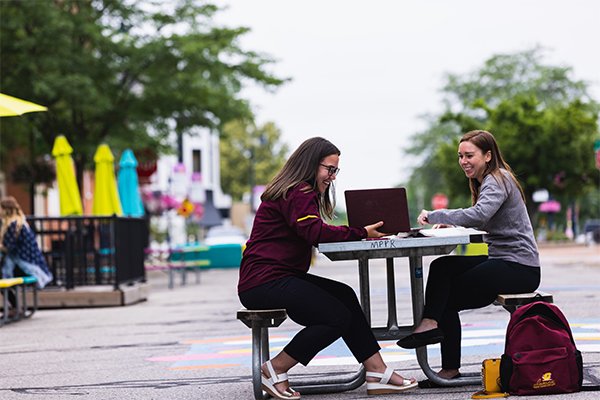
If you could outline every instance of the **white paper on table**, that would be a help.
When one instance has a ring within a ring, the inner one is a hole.
[[[422,229],[419,231],[422,235],[430,237],[450,237],[454,236],[477,235],[484,235],[488,232],[479,230],[473,228],[457,227],[447,227],[449,228],[426,229]]]

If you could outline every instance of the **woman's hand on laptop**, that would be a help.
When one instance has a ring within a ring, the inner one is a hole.
[[[364,228],[366,229],[368,238],[380,238],[387,235],[386,233],[382,233],[377,230],[377,229],[381,227],[384,223],[383,221],[380,221],[374,224],[365,226]]]

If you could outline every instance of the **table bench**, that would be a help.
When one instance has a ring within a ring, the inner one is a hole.
[[[371,326],[377,340],[392,340],[396,341],[412,333],[423,317],[424,302],[423,261],[423,256],[435,256],[449,254],[458,246],[480,241],[481,235],[472,235],[468,233],[462,233],[455,236],[404,238],[394,238],[386,240],[367,240],[351,242],[329,243],[319,243],[318,250],[332,261],[353,260],[358,260],[359,292],[359,298],[367,321],[371,322],[371,299],[369,262],[373,259],[386,259],[387,308],[388,314],[387,323],[382,326]],[[413,325],[402,325],[398,323],[397,314],[395,272],[395,258],[408,257],[412,306]],[[481,374],[466,372],[456,379],[443,379],[430,367],[428,359],[427,346],[415,349],[417,361],[423,372],[430,381],[442,386],[481,385]]]
[[[0,326],[10,322],[18,321],[22,318],[29,318],[37,309],[37,293],[36,278],[29,276],[21,277],[0,279],[0,293],[2,296],[3,301],[2,308],[2,317],[0,320]],[[33,303],[32,307],[28,307],[26,294],[28,288],[32,288],[33,292]],[[14,296],[15,301],[14,308],[14,313],[12,316],[9,308],[10,304],[9,299],[10,295]]]
[[[553,296],[552,294],[540,291],[537,291],[532,293],[516,294],[499,294],[495,300],[494,305],[501,306],[512,314],[518,307],[538,301],[543,301],[549,303],[553,303]]]
[[[13,321],[20,319],[20,312],[19,297],[17,291],[18,287],[23,284],[23,278],[7,278],[5,279],[0,279],[0,292],[2,296],[3,300],[3,310],[2,319],[0,319],[0,326]],[[9,315],[9,296],[11,292],[12,292],[16,300],[15,309],[16,311],[14,315]]]
[[[267,398],[263,392],[261,386],[261,367],[263,363],[270,359],[268,328],[280,326],[287,317],[286,309],[274,309],[272,310],[241,310],[237,311],[237,318],[252,330],[252,378],[254,394],[256,400],[261,400]]]

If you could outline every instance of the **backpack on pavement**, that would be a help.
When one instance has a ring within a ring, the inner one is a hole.
[[[576,347],[568,321],[558,307],[552,304],[539,301],[520,307],[512,314],[507,329],[505,345],[505,353],[501,356],[500,377],[502,391],[517,395],[540,395],[576,392],[582,390],[599,390],[592,388],[582,388],[583,374],[583,362],[581,353]]]

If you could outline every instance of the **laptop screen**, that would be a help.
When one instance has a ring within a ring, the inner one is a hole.
[[[378,229],[381,232],[389,234],[396,234],[400,232],[411,232],[406,193],[405,188],[386,188],[382,189],[345,190],[345,196],[349,227],[362,227],[373,224],[379,221],[384,221],[384,225]]]

